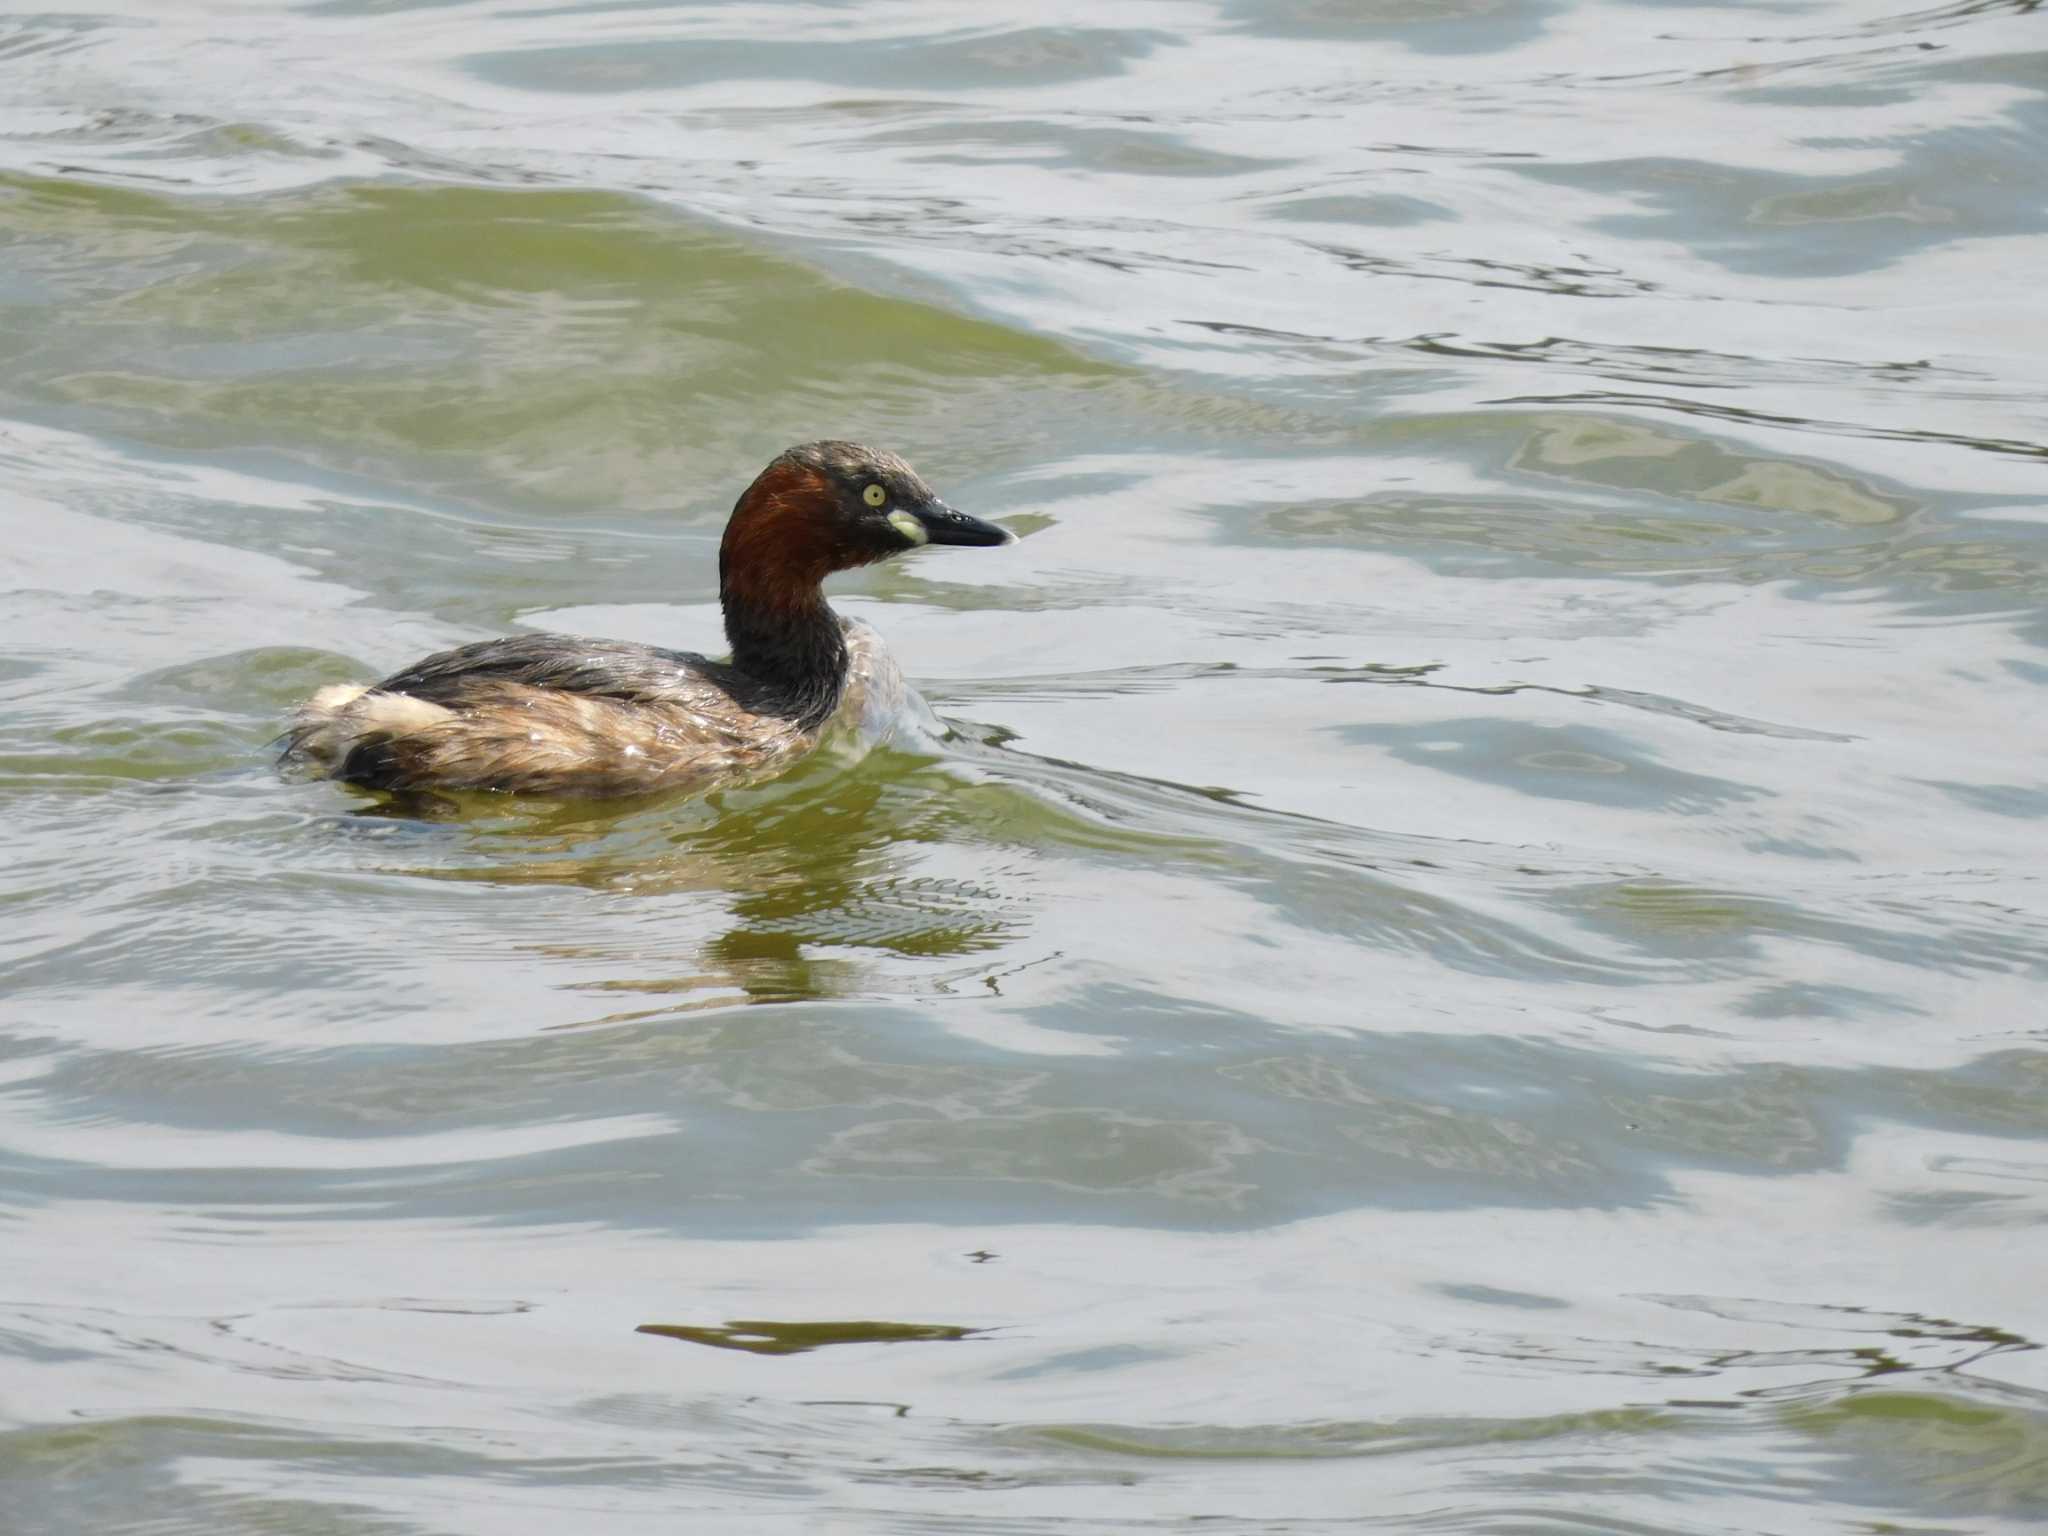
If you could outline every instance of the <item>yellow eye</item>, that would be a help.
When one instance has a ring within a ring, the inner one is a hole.
[[[887,501],[887,493],[884,487],[878,483],[869,483],[862,493],[864,502],[870,507],[879,508]]]

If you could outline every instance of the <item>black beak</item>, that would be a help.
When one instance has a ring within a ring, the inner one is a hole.
[[[911,510],[911,514],[925,530],[931,544],[979,547],[999,546],[1015,541],[1015,536],[1004,528],[959,511],[936,499],[924,507]]]

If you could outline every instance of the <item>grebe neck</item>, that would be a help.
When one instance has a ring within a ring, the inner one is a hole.
[[[863,563],[861,554],[844,546],[835,509],[838,492],[817,464],[786,452],[761,473],[736,504],[721,541],[719,558],[720,596],[733,668],[757,694],[748,706],[792,719],[804,730],[817,730],[837,707],[846,682],[848,656],[841,623],[824,598],[822,582],[830,572]]]
[[[734,669],[762,688],[767,710],[792,718],[806,730],[820,727],[836,710],[846,683],[848,656],[842,623],[817,586],[802,594],[781,590],[764,599],[725,580],[721,584],[721,606]]]

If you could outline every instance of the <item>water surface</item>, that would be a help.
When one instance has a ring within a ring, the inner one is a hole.
[[[2048,750],[2048,22],[2033,3],[1195,0],[1053,5],[94,0],[0,20],[0,1525],[25,1532],[393,1533],[911,1531],[2030,1532],[2047,1519]],[[837,600],[887,634],[945,739],[817,759],[777,784],[657,805],[499,803],[440,822],[381,815],[374,797],[276,778],[265,745],[306,692],[518,625],[714,647],[717,535],[737,489],[786,442],[830,434],[902,450],[953,500],[1024,535],[1002,552],[933,551],[839,580]]]

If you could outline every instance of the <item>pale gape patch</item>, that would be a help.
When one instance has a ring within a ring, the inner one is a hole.
[[[898,510],[888,514],[887,522],[914,545],[922,545],[929,542],[930,534],[919,519],[906,512]]]

